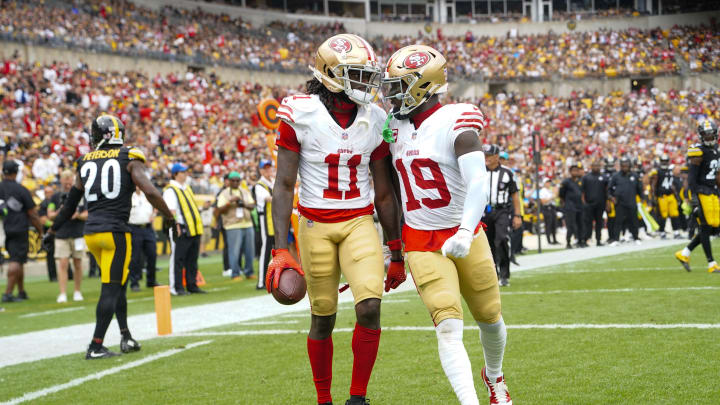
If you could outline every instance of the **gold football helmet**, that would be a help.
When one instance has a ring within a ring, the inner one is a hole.
[[[381,70],[374,51],[367,41],[359,36],[352,34],[338,34],[325,41],[318,49],[315,56],[315,67],[309,66],[315,78],[321,82],[328,90],[334,93],[344,92],[353,102],[360,104],[367,104],[374,100],[378,92]]]
[[[388,61],[381,83],[383,96],[387,99],[400,101],[400,103],[395,102],[393,113],[400,118],[405,117],[416,108],[429,99],[432,95],[447,92],[447,62],[444,56],[438,51],[431,47],[423,45],[412,45],[400,49],[393,54]]]

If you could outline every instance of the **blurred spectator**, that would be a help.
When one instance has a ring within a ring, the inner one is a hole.
[[[87,205],[83,199],[72,218],[63,224],[55,233],[54,254],[58,261],[58,283],[60,292],[57,299],[57,303],[67,303],[66,291],[68,278],[68,268],[71,257],[74,271],[73,275],[74,285],[73,301],[83,301],[81,290],[83,272],[82,259],[87,250],[83,236],[83,230],[88,214]],[[62,172],[60,179],[61,188],[59,192],[54,194],[48,209],[48,219],[55,220],[76,180],[74,171],[67,170]]]
[[[32,167],[32,173],[34,178],[47,183],[54,182],[58,173],[59,167],[58,160],[51,155],[51,149],[48,145],[42,148],[42,157],[36,159]]]
[[[44,200],[39,204],[38,215],[43,225],[44,233],[52,226],[52,221],[48,216],[48,207],[55,209],[55,205],[51,201],[56,189],[52,186],[46,186],[44,189]],[[54,251],[55,253],[54,244],[50,244],[49,248],[46,252],[46,264],[48,272],[49,281],[53,282],[57,281],[57,272]]]
[[[41,238],[43,234],[43,227],[37,212],[35,204],[29,191],[15,180],[19,166],[13,161],[5,161],[3,165],[3,179],[0,185],[0,211],[2,215],[5,234],[5,248],[9,256],[8,262],[7,285],[5,292],[2,296],[2,302],[16,302],[26,300],[28,296],[24,288],[24,264],[27,260],[29,247],[28,230],[32,223]],[[16,285],[19,292],[17,296],[12,295]]]
[[[171,211],[175,215],[179,230],[179,235],[173,237],[172,247],[169,272],[171,291],[172,295],[187,295],[193,293],[207,293],[197,286],[197,279],[199,247],[203,229],[203,225],[192,189],[190,188],[187,173],[188,167],[180,163],[175,163],[171,169],[172,179],[163,194],[163,198]],[[178,229],[171,229],[172,234],[177,233]],[[187,287],[183,286],[183,279]]]
[[[254,278],[253,262],[255,255],[255,243],[254,230],[250,211],[255,207],[255,203],[250,192],[244,188],[240,187],[241,175],[236,172],[232,172],[228,175],[230,186],[222,191],[218,196],[217,204],[219,213],[222,217],[227,239],[229,264],[232,271],[232,279],[239,280],[243,275],[247,278]],[[244,257],[244,265],[241,270],[240,261],[241,257]]]
[[[265,289],[264,281],[265,277],[265,272],[271,258],[271,252],[274,248],[274,228],[272,220],[272,191],[274,186],[275,172],[272,161],[268,160],[264,160],[259,163],[260,179],[254,187],[253,192],[257,205],[260,239],[260,247],[258,261],[258,278],[257,289]]]
[[[151,288],[159,285],[156,281],[157,241],[153,224],[156,212],[145,195],[138,187],[130,200],[132,205],[128,222],[130,226],[132,235],[132,250],[129,268],[130,287],[132,291],[137,292],[141,290],[139,284],[142,279],[143,264],[145,263],[146,275],[146,287]]]

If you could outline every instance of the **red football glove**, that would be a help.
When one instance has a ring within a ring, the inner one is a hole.
[[[273,249],[272,254],[273,258],[269,264],[266,274],[265,283],[268,293],[272,293],[272,289],[278,288],[279,285],[280,275],[285,269],[293,269],[303,276],[305,275],[300,266],[295,260],[289,252],[288,249]]]
[[[389,292],[391,288],[392,289],[396,288],[406,280],[405,264],[403,259],[400,261],[391,261],[388,270],[385,282],[385,292]]]

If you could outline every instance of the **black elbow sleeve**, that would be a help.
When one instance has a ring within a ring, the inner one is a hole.
[[[71,218],[77,207],[83,195],[83,191],[73,186],[68,195],[59,213],[55,220],[51,229],[56,232],[66,222]]]

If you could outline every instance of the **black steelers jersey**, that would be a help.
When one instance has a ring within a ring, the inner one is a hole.
[[[714,193],[717,187],[716,182],[716,177],[720,163],[720,154],[716,147],[709,147],[702,144],[696,144],[688,149],[687,159],[701,157],[702,161],[700,165],[696,182],[699,187],[698,192],[705,194],[710,194]]]
[[[653,170],[652,174],[656,176],[655,191],[655,196],[662,196],[667,195],[674,194],[673,188],[676,183],[676,179],[672,172],[668,169],[664,169],[660,168],[660,169]]]
[[[127,146],[116,148],[104,148],[90,152],[82,156],[78,161],[77,169],[82,181],[89,212],[83,234],[91,234],[103,232],[130,232],[128,221],[131,208],[131,199],[135,189],[130,173],[127,169],[128,164],[135,159],[145,162],[145,156],[139,149]]]

